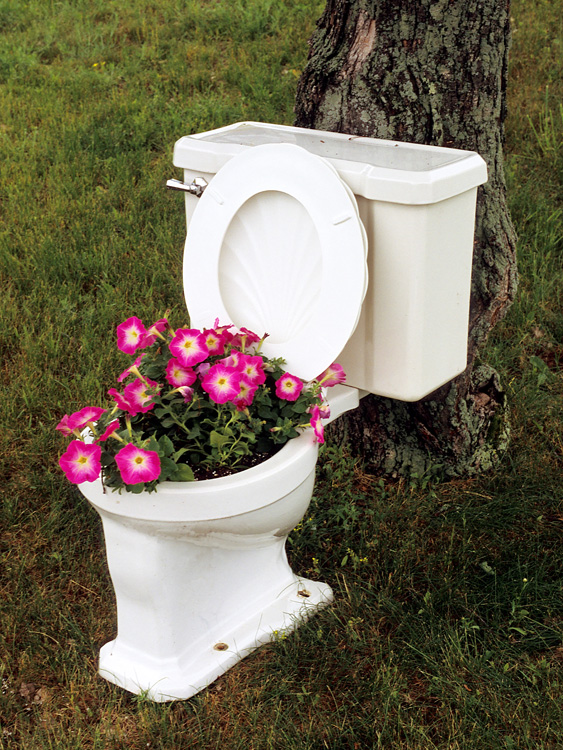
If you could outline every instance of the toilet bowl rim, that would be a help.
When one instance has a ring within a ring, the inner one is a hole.
[[[103,487],[101,479],[78,485],[79,490],[101,515],[152,521],[175,523],[210,520],[233,517],[269,506],[294,490],[314,472],[318,453],[318,446],[312,429],[308,428],[302,434],[286,443],[274,456],[259,464],[243,471],[223,477],[192,482],[165,482],[158,485],[156,492],[128,493],[117,493]]]

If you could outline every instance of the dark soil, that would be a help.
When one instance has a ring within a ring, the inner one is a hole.
[[[199,466],[192,466],[196,480],[201,481],[201,480],[212,479],[227,476],[238,473],[259,464],[274,456],[284,445],[275,445],[268,451],[255,453],[250,456],[243,457],[235,467],[228,467],[220,466],[213,468]]]

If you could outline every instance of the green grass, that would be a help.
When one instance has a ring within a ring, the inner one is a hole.
[[[0,746],[1,750],[186,748],[332,750],[363,748],[558,748],[563,735],[562,440],[563,115],[562,26],[557,2],[515,0],[506,167],[512,213],[519,235],[520,292],[506,319],[495,329],[486,356],[499,370],[511,401],[512,447],[496,472],[468,481],[389,484],[369,476],[345,454],[328,446],[323,452],[313,504],[288,544],[292,563],[298,573],[328,581],[336,592],[335,604],[287,638],[261,649],[192,700],[159,706],[111,686],[96,676],[97,649],[115,632],[115,603],[106,567],[99,518],[57,468],[63,442],[52,429],[63,413],[100,400],[123,362],[113,347],[115,324],[132,314],[157,318],[169,307],[182,317],[181,257],[185,228],[181,201],[162,186],[173,175],[172,146],[179,136],[245,119],[290,123],[297,79],[322,2],[275,3],[269,0],[123,0],[101,4],[83,0],[0,0],[0,341],[1,455],[0,560]]]

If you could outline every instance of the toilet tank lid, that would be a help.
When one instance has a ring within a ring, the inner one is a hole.
[[[255,122],[240,122],[225,127],[183,137],[176,142],[174,150],[174,165],[190,171],[214,174],[235,155],[254,146],[269,143],[292,143],[328,160],[356,195],[369,199],[411,205],[422,205],[435,203],[477,187],[487,181],[487,167],[481,156],[475,152],[449,148],[355,136],[332,132]]]

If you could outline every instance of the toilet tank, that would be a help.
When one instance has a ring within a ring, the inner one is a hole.
[[[200,176],[209,181],[228,160],[246,148],[268,143],[293,143],[329,161],[354,194],[367,234],[369,284],[358,325],[338,359],[347,374],[347,385],[375,394],[406,401],[417,401],[462,372],[467,364],[468,320],[477,187],[488,179],[485,161],[476,152],[375,139],[264,123],[244,122],[181,138],[174,146],[174,165],[183,169],[185,184]],[[198,198],[186,193],[186,210],[188,226]]]

